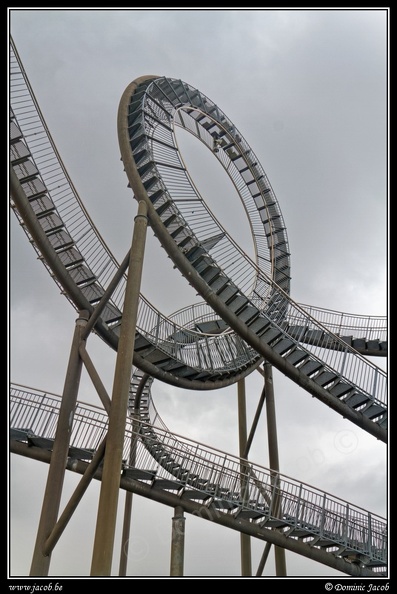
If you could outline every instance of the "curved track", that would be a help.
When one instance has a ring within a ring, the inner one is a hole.
[[[163,425],[149,398],[148,387],[144,380],[138,419],[127,419],[124,441],[121,488],[155,500],[165,505],[182,508],[185,512],[279,546],[352,576],[378,577],[387,575],[387,522],[382,518],[350,503],[291,478],[172,433]],[[11,388],[11,448],[14,453],[49,463],[62,399],[55,395],[13,384]],[[83,474],[91,465],[94,478],[101,479],[98,455],[108,428],[108,416],[103,409],[83,403],[77,403],[74,413],[74,423],[67,463],[68,470]]]
[[[128,86],[119,105],[118,124],[121,154],[130,187],[147,204],[149,224],[176,267],[205,301],[166,317],[141,296],[139,308],[131,384],[131,413],[140,410],[143,440],[155,460],[162,461],[167,471],[181,479],[181,469],[188,485],[191,472],[160,438],[150,417],[150,385],[153,377],[180,387],[198,390],[210,390],[233,384],[253,371],[265,360],[321,401],[378,439],[387,442],[387,393],[386,374],[364,356],[385,356],[387,352],[385,319],[342,315],[297,304],[289,296],[290,268],[287,234],[279,206],[266,175],[248,144],[221,110],[198,90],[179,80],[162,77],[141,77]],[[117,349],[126,279],[124,274],[129,258],[120,267],[101,238],[75,190],[52,140],[14,46],[11,41],[10,180],[12,206],[29,239],[56,282],[77,310],[101,311],[94,329],[111,348]],[[176,141],[175,127],[184,128],[209,147],[228,173],[246,209],[254,241],[256,261],[251,261],[212,214],[189,177]]]

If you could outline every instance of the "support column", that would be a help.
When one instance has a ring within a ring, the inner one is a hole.
[[[123,523],[122,538],[122,542],[120,555],[119,572],[119,576],[127,576],[127,567],[129,544],[130,527],[131,521],[132,511],[133,493],[126,490],[125,494],[124,517]]]
[[[56,523],[60,505],[67,459],[68,455],[74,413],[80,381],[82,368],[82,361],[79,356],[79,349],[82,331],[88,320],[88,312],[82,311],[76,322],[64,387],[58,422],[48,475],[34,551],[30,571],[30,576],[48,576],[51,554],[44,555],[44,546]]]
[[[133,492],[126,491],[125,494],[124,515],[123,524],[121,546],[119,568],[119,576],[126,576],[127,568],[129,544],[131,519],[132,515]],[[130,448],[129,465],[131,467],[135,466],[136,460],[136,453],[138,430],[138,413],[134,410]]]
[[[239,436],[239,449],[240,457],[244,457],[247,445],[247,431],[246,408],[245,381],[244,379],[238,381],[237,385],[238,391],[238,414]],[[250,536],[240,532],[241,558],[241,576],[252,576],[251,551],[251,545]],[[245,465],[241,463],[242,490],[241,496],[245,498],[246,483],[246,479],[243,479],[247,472],[247,469]]]
[[[103,459],[105,448],[106,439],[105,437],[98,447],[91,461],[88,465],[79,483],[64,509],[47,540],[46,540],[43,551],[45,555],[50,555],[51,553],[65,529],[73,514],[92,481]]]
[[[277,431],[275,406],[273,380],[272,367],[270,363],[264,362],[264,368],[265,386],[268,435],[269,461],[270,469],[279,473],[279,465],[278,448]],[[285,553],[285,549],[281,547],[275,546],[275,554],[276,576],[287,576]],[[278,481],[277,475],[274,480]]]
[[[125,496],[124,515],[120,556],[119,571],[119,576],[126,576],[128,558],[129,542],[130,529],[132,513],[133,493],[126,490]],[[129,466],[132,467],[136,465],[136,454],[139,429],[140,425],[139,412],[142,393],[149,376],[144,374],[137,389],[135,396],[134,407],[132,421],[132,429],[129,460]]]
[[[271,546],[271,543],[267,542],[263,553],[257,570],[256,576],[258,577],[262,576],[263,570],[265,566],[270,550]]]
[[[175,509],[175,514],[172,520],[172,534],[171,551],[170,572],[170,576],[183,576],[184,564],[184,551],[185,529],[185,520],[182,506],[177,506]]]
[[[128,402],[139,300],[147,226],[147,208],[144,202],[140,201],[135,219],[126,289],[114,377],[111,407],[109,417],[109,424],[99,502],[91,570],[91,576],[111,576],[111,571],[119,493],[123,450]]]

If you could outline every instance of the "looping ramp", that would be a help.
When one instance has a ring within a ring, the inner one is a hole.
[[[286,229],[274,192],[257,158],[241,134],[220,108],[199,91],[180,80],[163,77],[142,77],[131,83],[121,98],[118,116],[119,143],[126,174],[135,196],[147,203],[149,222],[168,255],[182,274],[235,334],[243,338],[248,347],[325,403],[381,439],[386,440],[387,413],[386,399],[386,376],[348,344],[347,337],[338,336],[318,322],[290,298],[290,263]],[[178,125],[188,131],[212,151],[230,177],[248,214],[256,249],[257,262],[251,261],[216,219],[198,191],[185,166],[176,141],[175,129]],[[159,367],[167,368],[169,361],[156,361]],[[195,323],[193,319],[185,328],[190,331]]]
[[[284,526],[292,540],[311,536],[319,550],[329,549],[338,560],[352,553],[367,570],[383,571],[386,565],[385,522],[376,519],[376,539],[364,513],[358,523],[343,512],[328,509],[324,503],[315,506],[315,522],[310,514],[303,516],[301,494],[281,498],[289,507],[273,516],[269,509],[272,502],[257,475],[250,471],[249,477],[263,507],[241,498],[241,492],[230,488],[230,480],[241,482],[240,471],[225,478],[222,461],[217,482],[210,481],[208,465],[203,463],[204,474],[192,471],[195,449],[172,438],[172,449],[163,436],[169,431],[156,429],[161,423],[151,400],[151,386],[154,378],[185,389],[212,390],[234,384],[256,369],[265,360],[329,407],[380,440],[387,442],[387,376],[365,356],[386,356],[387,350],[386,320],[355,316],[342,320],[342,315],[294,303],[290,295],[290,256],[286,228],[281,211],[266,174],[246,140],[220,108],[197,89],[178,79],[144,75],[130,84],[121,98],[118,115],[118,134],[123,165],[135,198],[146,202],[149,225],[178,270],[204,300],[166,316],[140,295],[130,394],[130,417],[139,420],[139,438],[167,478],[177,483],[181,499],[200,493],[223,510],[235,509],[250,522],[267,520],[269,527]],[[11,40],[10,167],[11,206],[32,245],[57,285],[76,309],[100,314],[93,330],[112,348],[117,350],[123,311],[128,255],[120,267],[85,210],[57,151],[15,48]],[[212,213],[189,174],[177,143],[176,128],[186,130],[209,149],[228,175],[245,209],[253,240],[255,260],[251,260]],[[15,440],[48,446],[54,438],[24,424],[36,395],[13,390],[15,418],[11,426]],[[98,446],[82,441],[77,446],[87,452]],[[325,532],[324,513],[329,523]]]

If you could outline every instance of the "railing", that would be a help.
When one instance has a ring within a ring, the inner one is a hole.
[[[340,336],[352,336],[357,338],[362,337],[368,341],[375,340],[382,342],[388,340],[388,328],[386,316],[380,316],[360,315],[320,308],[305,304],[300,304],[300,307],[306,311],[314,318],[334,334]]]
[[[101,238],[78,196],[57,152],[15,49],[11,42],[11,105],[37,167],[66,230],[73,238],[77,248],[96,277],[98,285],[105,287],[116,271],[118,265]],[[286,320],[317,331],[321,338],[311,345],[303,344],[302,349],[306,349],[321,362],[326,369],[334,370],[339,377],[356,386],[375,402],[387,404],[387,384],[385,372],[365,359],[311,315],[307,306],[301,307],[290,299],[288,295],[273,283],[262,270],[255,268],[256,280],[255,293],[251,295],[251,301],[255,306],[262,307],[270,293],[274,299],[279,297],[275,314],[265,309],[261,315],[267,316],[299,345],[299,337],[289,334],[284,325]],[[253,363],[258,359],[258,354],[233,332],[210,337],[201,337],[195,332],[188,331],[185,319],[180,327],[157,310],[141,296],[138,313],[137,328],[151,343],[169,356],[199,371],[207,370],[209,375],[213,372],[237,370]],[[125,286],[124,276],[112,298],[112,303],[121,313]],[[328,326],[340,331],[331,319]],[[236,244],[229,238],[230,245],[234,248]],[[269,294],[269,282],[273,288]],[[216,107],[210,102],[212,111]]]
[[[164,173],[165,168],[174,166],[176,146],[173,141],[172,124],[181,125],[175,113],[184,125],[191,117],[196,121],[187,129],[211,149],[214,138],[205,127],[227,129],[231,124],[219,108],[197,90],[178,80],[161,78],[149,83],[140,100],[131,99],[130,117],[134,120],[130,130],[130,138],[133,155],[146,155],[140,163],[142,170],[142,181],[150,186],[149,196],[161,194],[156,203],[160,203],[165,219],[169,218],[168,208],[172,205],[172,216],[178,219],[179,227],[186,220],[186,227],[192,235],[196,233],[201,241],[210,240],[205,234],[211,221],[211,237],[222,237],[207,250],[212,265],[217,266],[223,271],[228,270],[233,281],[238,283],[242,294],[248,278],[256,278],[255,290],[247,295],[254,306],[261,304],[262,315],[280,328],[284,334],[299,344],[299,340],[285,326],[285,322],[290,320],[297,325],[314,330],[317,338],[308,348],[306,340],[301,340],[302,351],[306,349],[328,369],[366,394],[368,398],[383,404],[387,402],[387,386],[385,372],[358,354],[356,350],[318,321],[290,298],[287,292],[282,289],[242,251],[228,235],[195,190],[189,200],[194,200],[194,207],[180,206],[180,196],[187,194],[190,183],[188,174],[181,165],[177,181],[169,182],[169,175]],[[258,164],[252,165],[246,154],[251,153],[249,146],[240,138],[240,142],[235,141],[235,137],[231,136],[237,156],[232,158],[227,150],[218,152],[217,157],[227,170],[237,162],[237,157],[242,163],[238,172],[241,177],[243,171],[250,170],[253,179],[257,179],[258,189],[265,178]],[[186,104],[187,115],[182,109],[184,97],[195,95],[199,108],[196,113]],[[273,205],[265,202],[260,208],[266,210],[271,220]],[[161,163],[156,160],[158,146],[162,146]],[[196,216],[196,201],[205,215]],[[168,87],[173,88],[164,101]],[[159,111],[158,106],[161,100],[163,109]],[[277,210],[275,220],[280,216]],[[278,238],[278,230],[273,234]],[[280,233],[285,231],[282,225]]]
[[[273,521],[279,520],[287,535],[294,537],[295,530],[304,530],[307,537],[314,539],[313,544],[327,538],[337,547],[343,547],[383,564],[387,565],[387,524],[384,519],[363,509],[294,479],[184,437],[170,433],[167,429],[139,422],[137,432],[132,419],[127,419],[123,452],[124,466],[128,467],[132,448],[134,452],[134,468],[155,471],[155,477],[178,480],[180,490],[192,488],[205,494],[210,501],[220,500],[228,502],[238,511],[253,510],[260,512],[257,522],[262,528]],[[28,430],[33,434],[53,439],[55,435],[57,417],[61,403],[61,397],[20,386],[12,383],[10,398],[10,428]],[[98,407],[78,402],[75,409],[71,445],[86,450],[95,450],[106,434],[108,419],[107,414]],[[160,452],[162,460],[168,454],[168,462],[160,464],[155,458]]]
[[[88,214],[69,177],[55,146],[23,69],[15,48],[11,42],[10,57],[11,103],[16,120],[24,135],[24,139],[31,154],[30,159],[35,165],[66,231],[73,240],[76,247],[97,280],[98,287],[106,287],[115,274],[119,266],[104,242]],[[192,333],[192,337],[187,336],[188,332],[178,332],[179,328],[175,321],[171,322],[141,295],[139,303],[137,328],[152,344],[170,356],[198,370],[203,370],[203,359],[201,355],[203,340],[197,333]],[[221,337],[216,337],[204,346],[210,351],[205,360],[205,367],[209,372],[233,369],[236,363],[232,347]],[[238,336],[234,336],[233,342],[241,356],[238,364],[243,367],[256,359],[258,355],[251,349],[246,347]],[[110,302],[121,312],[123,306],[126,280],[123,276]],[[31,242],[40,256],[41,255],[33,241]],[[28,229],[24,226],[25,232],[29,235]],[[223,358],[218,352],[224,353]]]

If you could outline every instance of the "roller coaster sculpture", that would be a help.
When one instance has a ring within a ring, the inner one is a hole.
[[[197,89],[180,80],[162,76],[143,76],[130,83],[121,98],[118,115],[119,146],[128,184],[139,203],[138,217],[151,227],[171,261],[203,300],[167,317],[139,294],[135,327],[120,482],[117,486],[220,524],[317,561],[349,575],[380,577],[387,575],[387,520],[274,471],[214,450],[172,433],[164,424],[153,405],[151,389],[154,379],[188,390],[213,390],[241,382],[251,373],[271,365],[329,407],[377,439],[387,443],[387,374],[366,357],[387,356],[386,318],[349,316],[297,304],[290,298],[290,256],[285,223],[273,189],[254,152],[230,120],[217,105]],[[97,231],[71,181],[48,130],[12,39],[10,45],[10,183],[11,207],[47,270],[79,314],[78,323],[98,335],[117,352],[124,320],[123,309],[131,253],[120,266]],[[208,148],[226,171],[247,213],[255,248],[255,261],[251,260],[216,219],[191,179],[177,142],[175,128],[185,129]],[[62,398],[11,384],[10,451],[50,463],[55,454],[57,421],[62,415]],[[100,480],[111,404],[91,366],[91,375],[103,402],[103,409],[75,402],[72,428],[64,467]],[[59,536],[53,532],[41,542],[41,554],[48,557]],[[89,369],[89,357],[80,343],[79,354]]]

